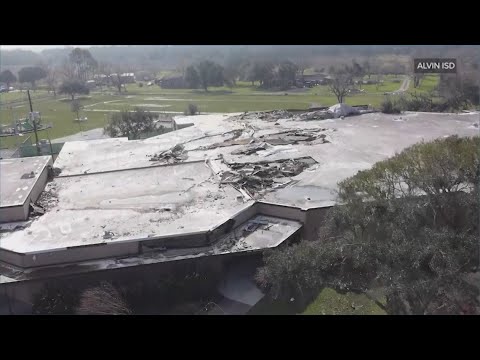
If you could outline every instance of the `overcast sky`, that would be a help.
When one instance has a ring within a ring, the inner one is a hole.
[[[91,47],[91,45],[2,45],[0,46],[1,50],[12,50],[17,49],[30,50],[36,52],[41,52],[42,50],[55,48],[72,47]]]

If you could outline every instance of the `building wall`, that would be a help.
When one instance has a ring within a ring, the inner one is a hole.
[[[28,215],[28,202],[26,202],[22,205],[15,206],[9,207],[4,207],[0,208],[0,221],[3,222],[9,222],[22,221],[27,219]]]

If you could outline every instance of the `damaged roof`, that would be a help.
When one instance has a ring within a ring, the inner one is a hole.
[[[58,175],[47,187],[39,200],[46,210],[44,215],[0,232],[0,246],[14,251],[25,252],[39,251],[100,243],[125,242],[152,237],[206,231],[223,222],[252,205],[256,200],[306,209],[330,206],[335,203],[337,183],[419,141],[452,135],[470,136],[478,134],[478,114],[441,114],[409,113],[401,115],[370,113],[343,118],[321,119],[323,115],[302,116],[283,112],[270,112],[259,114],[220,114],[177,117],[176,122],[192,126],[144,140],[110,139],[66,142],[54,165]]]

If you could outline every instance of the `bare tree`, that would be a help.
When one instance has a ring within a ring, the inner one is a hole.
[[[80,315],[128,315],[132,313],[125,301],[119,292],[114,286],[107,282],[102,282],[100,286],[88,289],[83,292],[80,299],[80,304],[77,309],[76,313]]]
[[[352,73],[346,70],[341,71],[337,71],[332,75],[332,79],[329,85],[330,91],[336,96],[339,103],[343,103],[344,99],[348,94],[353,85],[353,77]]]
[[[49,91],[53,92],[55,98],[56,96],[56,88],[58,76],[58,70],[51,64],[46,64],[45,67],[47,74],[46,80],[48,87]]]
[[[62,64],[60,69],[60,73],[62,74],[64,78],[71,80],[71,79],[75,79],[75,68],[71,62],[66,59],[65,59]]]
[[[304,79],[304,74],[305,70],[311,66],[311,62],[306,58],[297,58],[299,59],[295,59],[294,63],[297,65],[298,73],[301,78],[302,82]]]

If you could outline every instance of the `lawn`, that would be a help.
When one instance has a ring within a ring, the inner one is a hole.
[[[350,292],[343,294],[341,294],[330,288],[324,288],[317,297],[306,309],[302,314],[305,315],[386,315],[386,312],[364,294],[357,294]]]
[[[70,111],[70,101],[50,100],[33,101],[33,105],[34,111],[40,111],[43,123],[51,123],[53,128],[39,132],[39,138],[48,138],[53,139],[64,136],[74,134],[80,131],[79,125],[73,121],[76,116]],[[0,124],[11,124],[13,119],[18,119],[22,117],[26,117],[29,111],[28,104],[24,103],[14,108],[9,108],[2,106],[0,109]],[[82,116],[88,116],[88,121],[82,124],[81,130],[87,130],[104,126],[106,114],[99,112],[84,112]],[[14,147],[19,141],[23,141],[27,136],[22,137],[13,136],[0,138],[0,148],[5,148]],[[111,96],[100,95],[85,99],[79,101],[84,105],[93,104],[97,102],[111,100]]]
[[[420,82],[419,86],[416,88],[413,87],[413,80],[412,80],[410,85],[409,92],[426,93],[428,93],[434,90],[438,84],[440,79],[438,75],[425,75],[425,76]]]
[[[277,300],[273,300],[266,296],[249,311],[247,315],[293,315],[297,314],[302,315],[386,315],[386,312],[364,294],[358,294],[350,292],[341,294],[330,288],[324,288],[319,294],[316,299],[303,310],[295,309],[293,302],[289,302]],[[385,304],[385,298],[381,302]],[[380,292],[374,296],[379,296]]]
[[[13,92],[4,93],[0,93],[0,104],[1,104],[20,101],[27,101],[28,99],[27,92],[25,91],[11,91]],[[48,91],[44,90],[37,90],[35,91],[30,91],[30,95],[32,99],[32,100],[38,98],[44,98],[48,96],[49,95]]]
[[[140,106],[150,111],[175,112],[183,112],[189,103],[197,104],[201,112],[233,112],[256,111],[279,109],[307,109],[312,106],[330,106],[336,104],[337,100],[329,91],[328,86],[319,86],[312,88],[281,92],[275,92],[259,89],[248,82],[238,82],[236,87],[210,87],[208,93],[202,90],[182,89],[162,89],[155,85],[139,87],[138,84],[127,84],[127,92],[118,95],[111,88],[93,92],[88,97],[84,97],[79,100],[84,107],[81,116],[88,116],[88,121],[82,124],[82,131],[104,126],[112,110],[117,111],[134,107]],[[40,132],[40,138],[50,137],[52,139],[74,134],[80,131],[79,125],[72,120],[76,117],[71,111],[69,99],[62,96],[43,98],[37,98],[48,94],[44,91],[38,89],[35,93],[31,91],[34,111],[40,111],[43,123],[52,123],[53,127],[47,131]],[[4,95],[11,98],[7,101],[19,100],[14,103],[0,104],[0,124],[12,124],[13,120],[26,117],[29,111],[29,107],[25,97],[27,93],[8,93]],[[397,89],[400,84],[387,81],[378,93],[362,93],[350,96],[345,99],[346,103],[352,105],[370,104],[377,107],[383,99],[383,92],[393,88]],[[0,141],[0,148],[13,147],[25,138],[3,137]],[[0,101],[5,101],[5,96]]]

